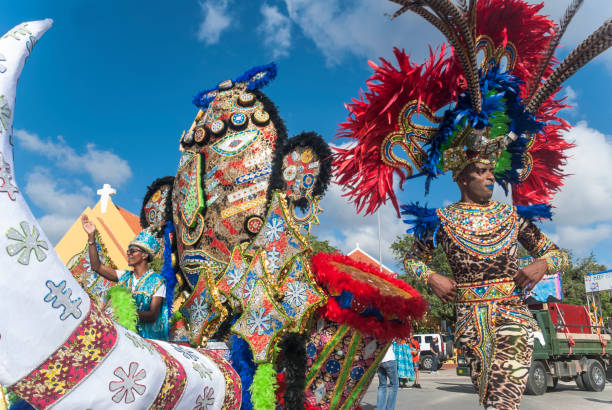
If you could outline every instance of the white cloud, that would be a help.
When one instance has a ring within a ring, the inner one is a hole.
[[[443,37],[435,28],[413,13],[407,13],[392,21],[384,14],[392,14],[401,7],[388,1],[372,0],[357,0],[349,3],[339,0],[285,0],[290,17],[301,29],[305,36],[311,38],[324,55],[329,65],[339,64],[348,54],[377,60],[379,56],[391,57],[393,46],[405,47],[418,61],[428,54],[428,44],[438,45],[442,43]]]
[[[94,202],[94,194],[92,189],[85,186],[77,187],[76,192],[68,192],[60,187],[57,180],[50,175],[49,170],[39,167],[27,175],[25,191],[30,201],[40,208],[45,214],[38,220],[46,234],[54,244],[58,242],[72,224],[85,208]],[[76,184],[72,183],[71,186],[74,190]]]
[[[74,148],[70,147],[62,137],[58,136],[56,140],[43,140],[38,135],[30,133],[24,130],[16,130],[15,135],[21,147],[55,161],[57,166],[75,172],[84,172],[88,174],[96,184],[107,183],[117,186],[120,186],[132,177],[132,172],[127,160],[121,158],[112,152],[98,149],[94,144],[87,144],[85,153],[77,153]]]
[[[321,203],[323,211],[320,217],[321,225],[313,227],[313,232],[320,240],[329,240],[331,244],[339,248],[343,253],[347,253],[354,249],[357,245],[378,260],[379,250],[379,239],[377,215],[363,216],[356,213],[355,205],[342,196],[342,192],[339,185],[331,183]],[[390,268],[395,265],[390,245],[395,241],[396,237],[404,234],[408,227],[398,218],[394,209],[390,204],[380,207],[381,227],[382,262]]]
[[[568,112],[574,115],[577,113],[578,107],[578,94],[571,86],[567,85],[563,88],[565,98],[564,103],[572,107],[574,109],[568,110],[567,109]]]
[[[561,41],[561,49],[557,51],[563,56],[567,55],[571,51],[589,35],[603,24],[608,19],[612,16],[612,2],[608,0],[586,0],[582,5],[572,20],[565,33]],[[570,3],[570,0],[555,0],[553,1],[546,1],[542,13],[549,15],[557,24]],[[603,61],[610,67],[612,67],[612,50],[608,50],[595,59]],[[542,3],[542,0],[527,0],[531,3],[537,4]]]
[[[612,200],[612,141],[603,134],[596,130],[588,127],[587,122],[581,121],[567,133],[566,139],[575,142],[576,147],[568,151],[570,156],[563,171],[571,175],[566,178],[565,183],[553,201],[555,208],[555,221],[557,225],[571,226],[612,221],[612,212],[610,206]]]
[[[200,3],[200,6],[204,17],[199,27],[197,36],[199,40],[204,42],[207,45],[218,44],[221,33],[230,26],[231,19],[228,13],[229,0],[207,0]]]
[[[267,4],[263,4],[260,9],[263,19],[261,24],[258,29],[264,35],[264,42],[268,48],[273,49],[273,57],[276,58],[283,56],[287,56],[289,48],[291,45],[291,20],[279,11],[278,7],[274,6],[270,6]]]
[[[596,245],[605,240],[610,238],[612,231],[612,225],[606,224],[599,224],[593,227],[587,226],[562,226],[558,227],[555,233],[550,236],[553,241],[563,248],[570,249],[577,253],[579,256],[583,256],[591,252]]]

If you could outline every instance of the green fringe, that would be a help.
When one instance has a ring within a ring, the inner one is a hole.
[[[276,371],[271,363],[265,363],[259,365],[254,376],[252,384],[250,388],[253,406],[253,410],[275,410],[276,406],[276,398],[277,380]]]
[[[170,318],[169,323],[170,327],[174,326],[174,324],[178,321],[183,320],[187,325],[187,320],[186,320],[184,315],[179,311],[178,311],[173,314],[174,315]]]
[[[123,286],[114,286],[107,292],[108,302],[112,309],[114,318],[116,322],[130,330],[137,332],[137,326],[138,317],[136,303],[132,296],[130,290]]]

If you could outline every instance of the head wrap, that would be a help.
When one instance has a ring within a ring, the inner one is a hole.
[[[143,250],[153,257],[159,252],[161,246],[158,240],[154,234],[148,228],[141,231],[129,244],[130,247],[135,246]]]

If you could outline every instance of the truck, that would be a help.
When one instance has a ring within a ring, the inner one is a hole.
[[[556,303],[539,303],[529,305],[530,311],[538,323],[540,330],[534,333],[534,349],[526,389],[526,394],[541,395],[555,388],[559,380],[566,382],[574,381],[580,389],[599,392],[605,388],[606,378],[612,378],[612,355],[610,351],[612,338],[610,329],[592,322],[587,306]],[[469,376],[472,368],[467,361],[460,345],[457,357],[457,375]]]
[[[452,359],[454,350],[453,346],[453,342],[449,334],[442,333],[430,333],[426,334],[414,334],[412,337],[419,343],[420,349],[419,369],[426,371],[437,370],[442,367],[442,364],[446,361]],[[433,365],[433,354],[430,350],[430,345],[433,341],[434,336],[438,341],[439,356],[438,365],[438,369],[432,369]]]

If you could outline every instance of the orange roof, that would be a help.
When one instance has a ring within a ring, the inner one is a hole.
[[[383,264],[379,264],[379,261],[371,256],[369,254],[357,247],[352,251],[347,254],[347,256],[356,261],[373,265],[380,268],[383,272],[389,275],[396,276],[397,274]]]
[[[140,224],[140,218],[136,215],[120,207],[115,205],[130,227],[135,232],[133,233],[137,234],[141,232],[142,228]]]

